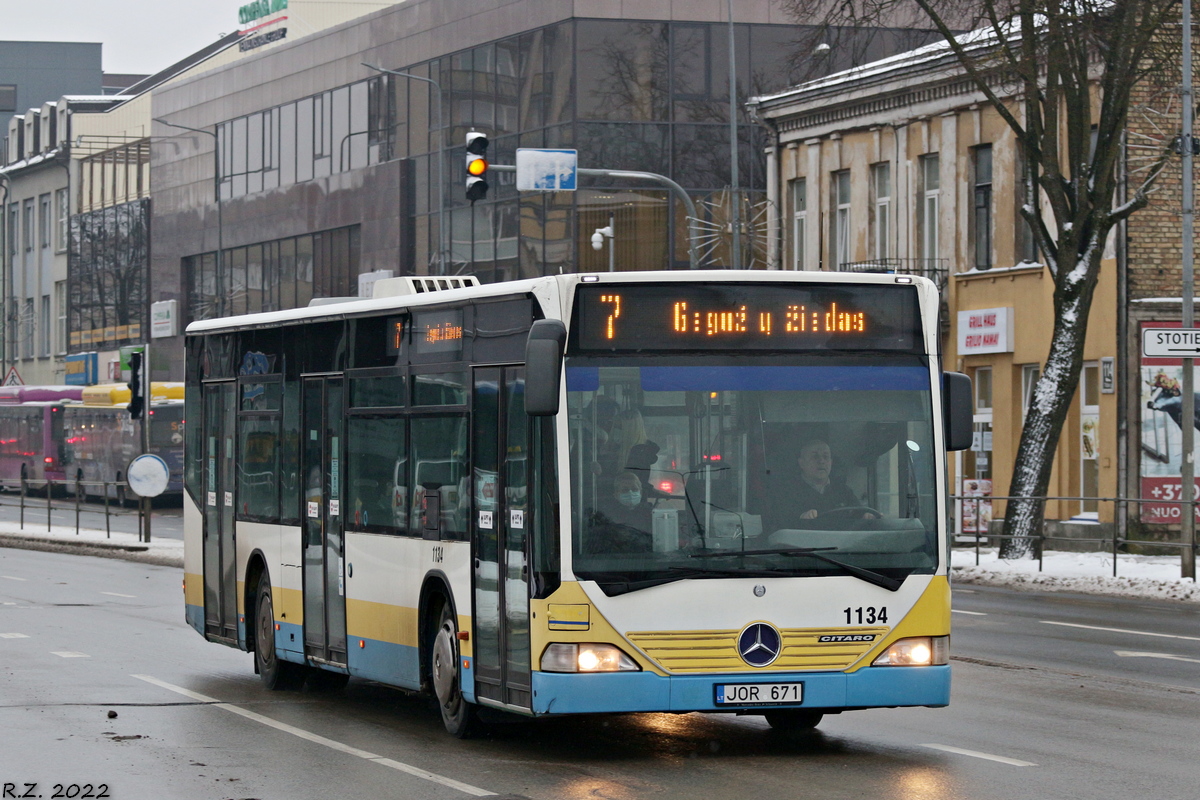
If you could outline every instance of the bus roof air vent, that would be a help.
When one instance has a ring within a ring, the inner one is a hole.
[[[373,297],[378,298],[418,294],[478,286],[480,281],[473,276],[405,276],[407,277],[386,278],[375,281],[373,289]]]

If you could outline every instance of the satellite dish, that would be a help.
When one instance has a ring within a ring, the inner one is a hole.
[[[170,471],[168,465],[161,457],[151,454],[144,454],[134,458],[129,464],[127,471],[127,479],[130,489],[141,497],[148,498],[159,496],[166,490],[170,479]]]

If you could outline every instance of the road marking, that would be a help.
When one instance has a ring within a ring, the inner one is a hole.
[[[1128,651],[1114,651],[1117,656],[1124,657],[1135,657],[1154,658],[1196,663],[1200,663],[1200,659],[1186,657],[1170,654],[1148,652]]]
[[[983,612],[978,612],[956,609],[952,609],[952,613],[963,614],[975,616],[986,616],[987,614]]]
[[[1195,641],[1200,641],[1200,637],[1167,634],[1143,631],[1106,627],[1042,620],[1041,623],[1046,624],[1102,631],[1154,637],[1177,639]]]
[[[83,653],[72,651],[50,651],[55,655],[64,658],[90,658],[90,655]]]
[[[17,581],[21,581],[23,582],[27,581],[27,579],[19,577],[3,575],[0,578]]]
[[[136,596],[132,595],[118,593],[112,592],[100,592],[100,594],[117,597],[126,598],[136,598]]]
[[[215,707],[334,750],[385,766],[404,773],[448,787],[473,796],[494,796],[495,793],[351,746],[259,714],[165,682],[151,676],[135,674],[130,676],[165,689],[199,701],[211,704]]]
[[[927,743],[920,746],[928,748],[997,762],[1018,767],[1031,767],[1038,765],[1033,763],[991,754],[935,743]]]
[[[30,638],[28,635],[20,633],[0,633],[0,638],[7,639]]]

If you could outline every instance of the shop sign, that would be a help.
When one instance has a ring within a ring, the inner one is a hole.
[[[240,24],[244,25],[288,8],[288,0],[256,0],[240,7],[238,12]]]
[[[959,311],[957,321],[957,348],[959,356],[1009,352],[1013,352],[1013,307],[1008,307]]]
[[[176,314],[177,300],[168,300],[151,303],[151,339],[176,336]]]
[[[67,355],[64,362],[65,369],[64,383],[68,385],[88,386],[98,383],[98,353],[94,352]]]

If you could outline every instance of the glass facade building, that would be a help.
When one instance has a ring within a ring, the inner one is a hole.
[[[514,174],[490,173],[488,198],[471,205],[463,192],[466,132],[487,133],[492,163],[513,164],[517,148],[573,148],[582,167],[647,171],[669,176],[688,190],[707,229],[722,231],[730,211],[729,25],[717,23],[574,19],[415,64],[384,66],[416,76],[378,75],[217,123],[219,189],[224,202],[396,160],[408,161],[403,192],[410,196],[408,250],[402,254],[399,274],[471,273],[486,283],[558,272],[607,270],[609,256],[590,247],[591,232],[613,221],[616,270],[687,268],[687,212],[665,187],[641,181],[583,178],[578,192],[517,193]],[[783,87],[796,80],[792,56],[796,29],[790,26],[735,24],[740,181],[746,219],[765,216],[764,132],[747,117],[742,100]],[[190,320],[289,306],[286,299],[315,296],[305,291],[249,291],[247,252],[270,252],[275,240],[227,249],[219,271],[215,252],[188,254],[184,266]],[[706,266],[728,266],[730,242],[710,233],[700,249]],[[439,172],[445,173],[444,212],[439,212]],[[330,265],[333,272],[361,269],[357,257],[352,264]],[[279,276],[293,274],[281,256]],[[353,274],[336,286],[353,290]]]

